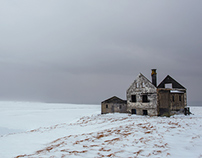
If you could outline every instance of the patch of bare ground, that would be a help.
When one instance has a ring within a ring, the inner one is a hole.
[[[21,158],[27,156],[26,154],[22,155],[19,155],[14,158]]]
[[[162,145],[154,144],[154,147],[162,148],[166,148],[168,145],[168,143],[166,143]]]
[[[137,156],[142,152],[144,151],[141,149],[139,150],[138,151],[133,153],[136,157]]]

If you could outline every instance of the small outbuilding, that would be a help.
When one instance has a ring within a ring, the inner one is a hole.
[[[126,113],[127,107],[127,101],[125,100],[123,100],[115,96],[112,97],[106,100],[101,103],[101,114],[112,113]]]

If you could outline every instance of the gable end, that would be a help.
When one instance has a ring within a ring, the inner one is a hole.
[[[159,84],[157,88],[166,88],[165,85],[168,84],[172,84],[172,88],[183,89],[187,89],[184,87],[170,76],[168,74],[165,79]]]
[[[115,96],[112,97],[102,102],[103,103],[126,103],[126,100],[123,100]]]

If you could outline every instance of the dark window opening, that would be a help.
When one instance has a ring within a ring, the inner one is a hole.
[[[131,95],[131,102],[136,102],[136,95]]]
[[[120,104],[119,107],[120,110],[122,108]]]
[[[132,109],[131,112],[132,114],[136,114],[136,109]]]
[[[108,108],[108,105],[106,105],[106,108]]]
[[[181,96],[179,96],[179,101],[181,101]]]
[[[143,103],[148,102],[149,102],[148,97],[147,95],[142,95],[142,102],[145,102]]]
[[[174,102],[175,101],[175,97],[173,95],[172,97],[172,101]]]
[[[143,115],[148,115],[147,110],[143,110]]]

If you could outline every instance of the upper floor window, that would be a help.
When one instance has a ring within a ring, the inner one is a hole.
[[[131,102],[136,102],[136,95],[131,95]]]
[[[142,102],[145,102],[143,103],[148,102],[149,102],[148,97],[148,95],[142,95]]]

